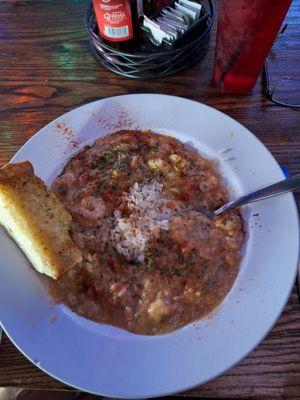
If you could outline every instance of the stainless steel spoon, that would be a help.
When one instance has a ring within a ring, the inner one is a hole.
[[[190,211],[195,211],[201,213],[205,215],[211,219],[213,219],[229,211],[242,206],[243,205],[254,202],[271,197],[275,196],[298,189],[300,189],[300,173],[292,177],[253,192],[245,195],[222,206],[215,211],[211,211],[204,207],[197,206],[186,208],[172,214],[169,218],[172,218],[177,215]]]

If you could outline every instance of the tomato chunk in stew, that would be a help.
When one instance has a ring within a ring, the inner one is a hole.
[[[63,302],[80,315],[93,320],[114,325],[139,334],[158,334],[172,331],[209,313],[220,303],[232,286],[238,272],[244,238],[243,221],[239,211],[233,211],[213,221],[193,211],[172,217],[174,211],[194,205],[203,206],[213,210],[228,201],[228,194],[214,162],[199,155],[196,151],[171,137],[147,131],[120,131],[110,135],[99,138],[91,146],[87,146],[70,160],[53,184],[53,189],[72,217],[71,234],[72,238],[82,251],[84,256],[83,263],[67,273],[57,281],[51,283],[51,293],[58,302]]]

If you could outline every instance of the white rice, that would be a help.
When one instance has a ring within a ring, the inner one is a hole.
[[[113,244],[117,251],[129,260],[137,260],[141,262],[144,260],[146,246],[149,240],[158,237],[161,229],[165,230],[169,230],[168,217],[170,214],[170,209],[166,207],[166,201],[162,196],[163,185],[154,180],[151,183],[143,185],[136,183],[130,189],[128,193],[124,193],[123,200],[130,212],[130,216],[126,218],[122,218],[119,210],[114,211],[114,228],[111,234]]]

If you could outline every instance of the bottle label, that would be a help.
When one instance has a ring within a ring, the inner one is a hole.
[[[134,35],[133,30],[132,15],[129,0],[94,0],[94,7],[96,15],[98,25],[101,36],[106,39],[113,42],[119,42],[128,40],[132,39]]]

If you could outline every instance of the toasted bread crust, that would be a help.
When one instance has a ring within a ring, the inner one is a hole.
[[[32,177],[34,174],[34,170],[32,164],[28,161],[23,161],[25,162],[15,163],[10,163],[5,165],[1,168],[0,169],[0,183],[8,183],[10,182],[11,184],[23,177]]]
[[[70,238],[69,231],[71,217],[51,190],[44,184],[42,180],[35,176],[33,168],[29,161],[19,163],[6,165],[0,169],[0,224],[2,224],[19,245],[37,270],[50,276],[55,279],[61,275],[81,261],[82,257],[80,250],[75,245]]]

